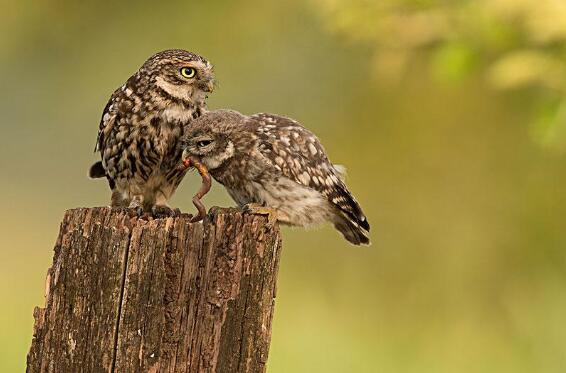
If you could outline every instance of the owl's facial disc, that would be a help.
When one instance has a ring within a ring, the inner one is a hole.
[[[213,170],[221,166],[228,160],[234,156],[235,150],[234,144],[229,140],[228,140],[222,144],[215,144],[214,150],[209,152],[201,158],[202,163],[210,170]]]
[[[172,63],[162,67],[160,72],[155,79],[155,84],[160,88],[168,95],[179,100],[194,104],[203,103],[209,93],[214,90],[215,82],[212,67],[209,63],[205,63],[201,61]]]
[[[202,133],[203,132],[190,134],[186,135],[189,139],[183,152],[183,159],[186,159],[190,157],[196,157],[210,170],[216,169],[233,156],[235,151],[234,144],[225,136],[221,134],[208,132]]]

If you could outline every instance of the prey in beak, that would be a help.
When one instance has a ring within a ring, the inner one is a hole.
[[[182,152],[182,163],[178,166],[180,170],[184,170],[191,167],[195,167],[201,176],[202,180],[201,188],[199,190],[193,197],[192,201],[194,205],[198,210],[198,214],[191,219],[191,222],[197,222],[203,219],[207,215],[206,208],[201,200],[209,191],[211,187],[211,178],[210,174],[205,166],[197,159],[190,156],[186,149]]]
[[[187,150],[185,149],[182,153],[182,158],[181,156],[182,161],[180,165],[178,167],[179,171],[182,171],[187,169],[191,167],[190,155],[189,154]]]

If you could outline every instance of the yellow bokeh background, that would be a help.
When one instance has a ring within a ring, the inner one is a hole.
[[[366,248],[351,247],[330,226],[310,231],[283,228],[284,248],[280,271],[268,372],[514,372],[566,372],[566,151],[566,3],[549,0],[498,0],[458,1],[410,0],[168,1],[77,2],[68,0],[0,1],[0,194],[3,198],[0,231],[0,372],[23,372],[33,328],[33,307],[43,304],[44,283],[60,221],[66,208],[106,205],[110,195],[105,182],[86,178],[89,165],[98,158],[93,150],[101,112],[110,94],[154,52],[169,48],[183,48],[202,54],[214,64],[220,88],[210,96],[209,108],[232,108],[245,113],[272,112],[295,118],[319,135],[333,162],[348,166],[348,184],[369,217],[373,246]],[[194,210],[190,200],[198,181],[194,176],[186,179],[172,203],[186,211]],[[206,205],[233,205],[224,191],[218,186],[205,198]]]

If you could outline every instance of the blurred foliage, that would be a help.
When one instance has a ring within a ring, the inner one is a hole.
[[[382,79],[397,80],[409,71],[409,65],[420,57],[429,61],[429,71],[436,78],[453,81],[461,79],[479,70],[496,90],[530,88],[536,90],[534,97],[535,113],[532,122],[534,137],[540,144],[559,150],[566,150],[566,118],[563,113],[566,100],[566,2],[558,0],[388,0],[382,1],[360,0],[313,0],[317,5],[328,28],[355,42],[364,43],[372,49],[375,73]]]
[[[566,237],[563,220],[566,215],[566,153],[558,151],[565,132],[566,108],[563,99],[564,2],[554,0],[432,1],[293,0],[281,1],[143,1],[0,0],[0,129],[0,194],[4,197],[0,222],[0,372],[23,372],[32,333],[33,307],[43,304],[44,281],[63,210],[74,207],[105,205],[109,198],[106,182],[86,179],[87,168],[98,156],[92,153],[101,112],[109,96],[151,53],[176,46],[201,53],[213,62],[221,86],[210,98],[210,108],[232,108],[247,113],[266,111],[295,117],[319,136],[333,161],[348,166],[348,185],[362,205],[372,226],[372,248],[351,248],[330,226],[312,231],[284,228],[284,249],[279,278],[268,372],[549,373],[562,373],[566,364]],[[172,202],[186,212],[194,210],[190,198],[199,182],[193,175],[185,180]],[[207,206],[233,204],[217,184],[205,200]]]

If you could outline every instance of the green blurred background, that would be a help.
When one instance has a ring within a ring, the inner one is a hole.
[[[209,108],[232,108],[247,113],[266,111],[294,117],[318,134],[333,161],[349,167],[348,185],[364,207],[372,226],[372,247],[351,247],[330,227],[310,231],[284,229],[284,243],[268,372],[566,372],[566,196],[566,2],[547,0],[479,0],[471,1],[407,0],[169,1],[80,2],[68,0],[0,1],[0,192],[3,197],[0,232],[0,372],[23,372],[32,332],[34,306],[43,304],[44,281],[61,218],[66,208],[106,205],[110,195],[105,182],[86,179],[87,169],[98,156],[92,153],[101,112],[111,92],[125,81],[151,53],[168,48],[183,48],[200,53],[214,63],[220,87],[210,98]],[[197,179],[187,180],[172,202],[184,210],[194,210],[190,201]],[[226,194],[218,186],[206,199],[207,205],[232,205]]]

